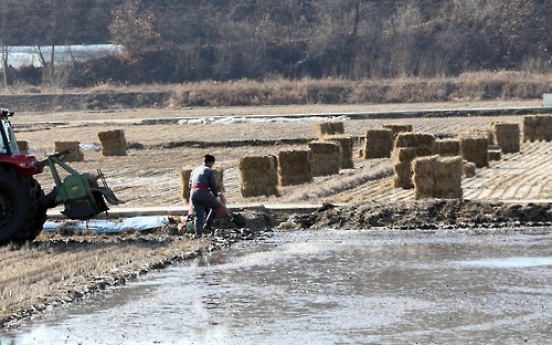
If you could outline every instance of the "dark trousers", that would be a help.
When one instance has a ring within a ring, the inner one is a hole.
[[[207,211],[208,213],[206,223],[206,225],[210,226],[214,220],[221,206],[220,202],[215,198],[209,189],[193,189],[191,192],[191,201],[194,209],[195,221],[195,233],[200,236],[203,232],[203,229]]]

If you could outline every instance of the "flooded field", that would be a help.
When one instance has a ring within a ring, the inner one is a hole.
[[[0,345],[48,344],[360,344],[544,344],[552,337],[552,236],[551,229],[523,230],[503,229],[478,234],[473,231],[314,231],[276,233],[265,242],[253,244],[244,242],[205,258],[166,269],[114,290],[62,308],[56,308],[0,335]]]

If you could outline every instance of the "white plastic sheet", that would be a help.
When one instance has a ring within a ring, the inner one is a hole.
[[[118,222],[107,220],[99,220],[93,219],[85,221],[69,221],[65,220],[61,221],[47,221],[43,226],[43,231],[49,232],[53,232],[65,229],[71,229],[78,232],[93,231],[100,233],[119,233],[129,231],[144,231],[164,227],[169,221],[168,216],[141,216],[124,219],[123,221]]]

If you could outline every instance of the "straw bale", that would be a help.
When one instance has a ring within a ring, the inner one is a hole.
[[[501,151],[504,153],[514,153],[520,151],[520,142],[521,136],[519,124],[515,123],[491,123],[491,126],[494,132],[494,144],[500,147]]]
[[[488,150],[488,157],[489,161],[499,161],[501,160],[501,156],[502,152],[501,150]]]
[[[385,124],[384,123],[383,128],[391,130],[394,138],[398,133],[407,132],[412,132],[413,128],[412,125],[400,124]]]
[[[460,153],[460,141],[457,139],[439,139],[441,140],[436,140],[436,148],[435,153],[441,156],[458,156]]]
[[[464,137],[460,139],[460,154],[462,158],[468,161],[472,162],[479,168],[488,167],[488,145],[489,147],[488,137]]]
[[[409,164],[413,160],[418,157],[428,156],[433,155],[434,151],[430,148],[423,146],[418,147],[408,147],[394,148],[392,156],[393,162],[405,162]]]
[[[529,142],[538,141],[552,141],[552,115],[525,115],[523,123],[523,141],[531,141]]]
[[[434,149],[436,140],[435,136],[433,134],[417,133],[412,133],[404,132],[398,134],[395,139],[394,146],[397,147],[414,147],[425,146]]]
[[[80,149],[80,142],[76,141],[55,141],[53,147],[53,153],[60,153],[64,151],[70,151],[70,153],[65,156],[64,160],[68,162],[75,162],[84,160],[84,153]]]
[[[117,130],[103,131],[98,133],[98,137],[100,141],[102,149],[102,156],[127,156],[127,142],[125,137],[124,130],[120,129],[115,129]]]
[[[194,168],[186,167],[182,167],[180,175],[180,184],[181,196],[184,202],[185,203],[189,203],[190,193],[189,180],[192,172]],[[223,180],[224,172],[224,168],[220,167],[214,167],[213,170],[215,175],[215,179],[217,187],[217,192],[222,192],[223,194],[225,190],[224,187],[224,178]]]
[[[277,160],[276,156],[272,155],[266,156],[247,156],[241,157],[238,165],[239,171],[240,192],[242,196],[246,198],[249,197],[278,195],[277,184],[278,183]]]
[[[362,157],[366,159],[375,158],[390,158],[393,147],[393,131],[389,129],[370,129],[366,131],[364,143],[364,147],[362,150],[363,154]]]
[[[412,169],[414,173],[423,176],[433,176],[434,174],[436,161],[438,156],[434,155],[432,156],[420,157],[413,160],[411,164],[412,164]]]
[[[217,192],[223,193],[225,192],[224,183],[224,168],[222,167],[214,167],[213,170],[215,175],[215,179],[217,188]]]
[[[190,194],[190,190],[189,183],[191,173],[193,169],[194,168],[183,167],[181,170],[181,177],[180,182],[181,196],[184,202],[185,203],[189,203]]]
[[[29,146],[27,141],[21,140],[17,140],[17,144],[19,151],[21,154],[25,154],[28,152]]]
[[[393,188],[398,188],[409,189],[413,188],[411,162],[398,162],[393,165],[394,176],[393,179]]]
[[[317,123],[316,122],[315,127],[317,138],[321,139],[328,135],[333,135],[331,125],[329,122],[323,122],[321,123]]]
[[[340,148],[339,144],[328,142],[321,142],[315,141],[308,143],[308,146],[311,151],[310,162],[312,176],[324,176],[338,174],[341,166],[341,161]]]
[[[414,195],[415,199],[428,198],[444,198],[448,199],[455,198],[462,198],[462,190],[461,186],[462,178],[462,160],[459,156],[453,157],[441,157],[436,155],[427,157],[416,158],[412,163],[414,187],[415,188]]]
[[[311,151],[308,149],[304,150],[283,150],[278,153],[278,173],[279,185],[283,186],[307,183],[312,181],[312,174],[310,164],[310,157]]]
[[[465,138],[469,138],[478,137],[476,138],[486,137],[488,141],[488,145],[493,145],[495,142],[495,136],[494,131],[490,128],[485,129],[477,128],[473,128],[462,131],[456,137],[460,139]]]
[[[334,135],[344,134],[344,122],[329,122],[331,130],[331,134]]]
[[[352,136],[342,135],[333,135],[324,137],[326,141],[339,144],[340,148],[341,162],[341,168],[346,169],[354,168],[353,155],[354,138]]]

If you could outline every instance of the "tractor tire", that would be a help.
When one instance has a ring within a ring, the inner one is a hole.
[[[21,237],[21,234],[30,234],[33,228],[37,226],[36,218],[37,212],[35,192],[32,189],[28,178],[23,177],[11,169],[7,167],[0,166],[0,245],[5,244],[13,240],[14,233],[17,237]],[[16,239],[17,243],[21,241]]]
[[[18,243],[31,242],[39,235],[43,228],[43,226],[46,220],[46,216],[47,208],[42,208],[36,207],[35,216],[30,227],[28,232],[24,233],[21,231],[17,231],[12,235],[11,240]],[[37,205],[39,200],[44,196],[44,192],[41,186],[37,180],[31,177],[32,178],[28,178],[28,183],[30,184],[31,192],[34,197],[33,205]]]

